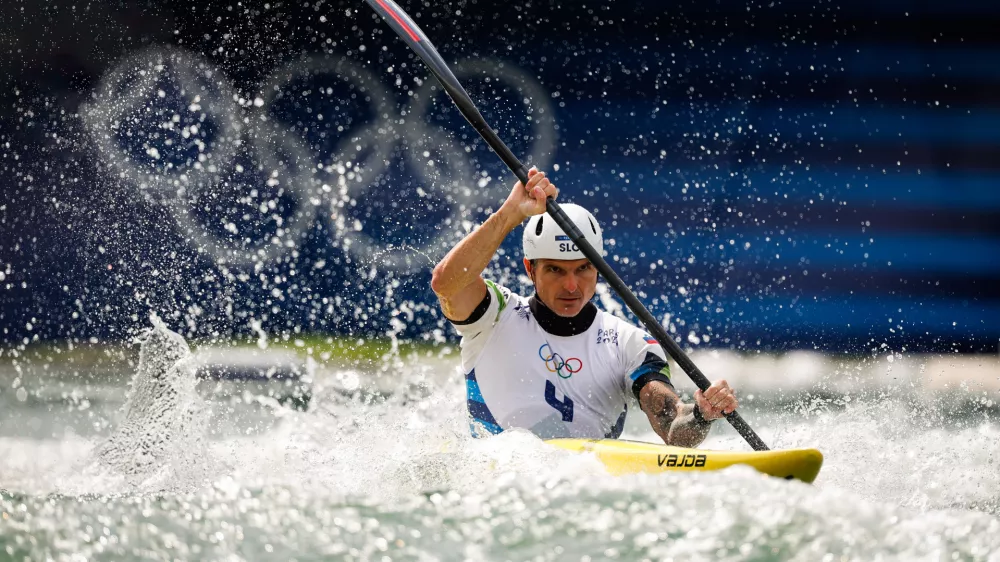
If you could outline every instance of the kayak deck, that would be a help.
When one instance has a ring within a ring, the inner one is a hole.
[[[820,471],[823,461],[823,454],[815,449],[798,449],[743,452],[692,449],[642,442],[607,439],[549,439],[546,443],[569,451],[593,453],[606,467],[609,472],[616,475],[643,472],[652,473],[668,471],[694,471],[717,470],[739,464],[750,466],[762,473],[785,479],[795,479],[809,483],[813,482]]]

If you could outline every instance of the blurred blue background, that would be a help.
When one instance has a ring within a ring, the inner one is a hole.
[[[528,161],[550,171],[566,200],[590,206],[605,226],[609,263],[686,345],[757,349],[996,351],[1000,337],[1000,112],[997,26],[1000,6],[977,2],[778,2],[762,5],[722,2],[401,2],[450,62],[500,136]],[[429,290],[430,269],[456,239],[500,204],[513,181],[401,42],[362,2],[244,4],[180,1],[77,4],[59,1],[7,3],[0,112],[0,323],[3,341],[123,339],[146,326],[151,311],[191,336],[228,338],[256,332],[400,335],[421,339],[453,338]],[[520,232],[514,233],[490,273],[517,287]]]

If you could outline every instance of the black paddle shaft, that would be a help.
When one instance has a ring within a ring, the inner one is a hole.
[[[436,49],[412,18],[392,0],[365,0],[420,57],[438,80],[467,120],[498,155],[504,163],[525,186],[528,180],[528,169],[512,152],[489,125]],[[708,390],[711,383],[598,253],[552,198],[546,201],[546,210],[595,267],[613,289],[678,365],[702,391]],[[726,416],[731,425],[738,431],[755,450],[768,450],[767,446],[735,410]]]
[[[678,365],[703,392],[712,385],[708,379],[631,291],[597,251],[584,237],[577,227],[565,214],[554,200],[548,198],[546,207],[549,214],[578,247],[642,323],[669,355],[676,361]],[[747,441],[756,451],[769,450],[763,441],[737,412],[734,411],[726,416],[730,423]]]

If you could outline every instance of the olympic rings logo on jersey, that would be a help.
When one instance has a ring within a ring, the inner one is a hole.
[[[541,346],[538,351],[539,357],[543,360],[548,371],[556,374],[563,379],[567,379],[582,370],[583,366],[582,360],[576,357],[565,359],[560,355],[552,351],[551,346],[547,343]]]
[[[460,146],[443,128],[429,122],[434,99],[445,95],[433,79],[422,80],[407,93],[408,105],[396,104],[396,96],[372,71],[347,59],[314,54],[283,66],[262,81],[256,94],[242,94],[221,70],[206,58],[176,47],[154,46],[127,57],[104,75],[91,101],[81,105],[81,117],[101,156],[117,176],[169,210],[188,242],[220,263],[258,267],[293,253],[299,242],[323,219],[347,254],[405,274],[426,267],[413,255],[446,247],[462,235],[468,212],[496,199],[472,165],[469,147]],[[545,169],[556,147],[556,129],[550,95],[533,77],[511,64],[495,60],[462,61],[451,68],[458,78],[484,79],[508,88],[526,106],[533,140],[527,159]],[[399,209],[398,216],[361,209],[366,193],[386,183],[385,174],[402,159],[422,209],[445,210],[437,224],[420,224],[397,196],[385,205]],[[384,243],[372,230],[385,222],[404,231],[416,224],[428,228],[420,243],[401,248]],[[342,123],[332,122],[325,110],[349,114]],[[276,112],[283,106],[292,106],[296,114],[284,119]]]

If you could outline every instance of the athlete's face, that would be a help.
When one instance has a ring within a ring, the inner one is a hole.
[[[586,259],[568,260],[536,259],[533,268],[529,261],[525,258],[524,265],[529,276],[533,281],[538,298],[550,309],[557,314],[564,317],[575,317],[593,296],[596,290],[598,275],[596,268]]]

